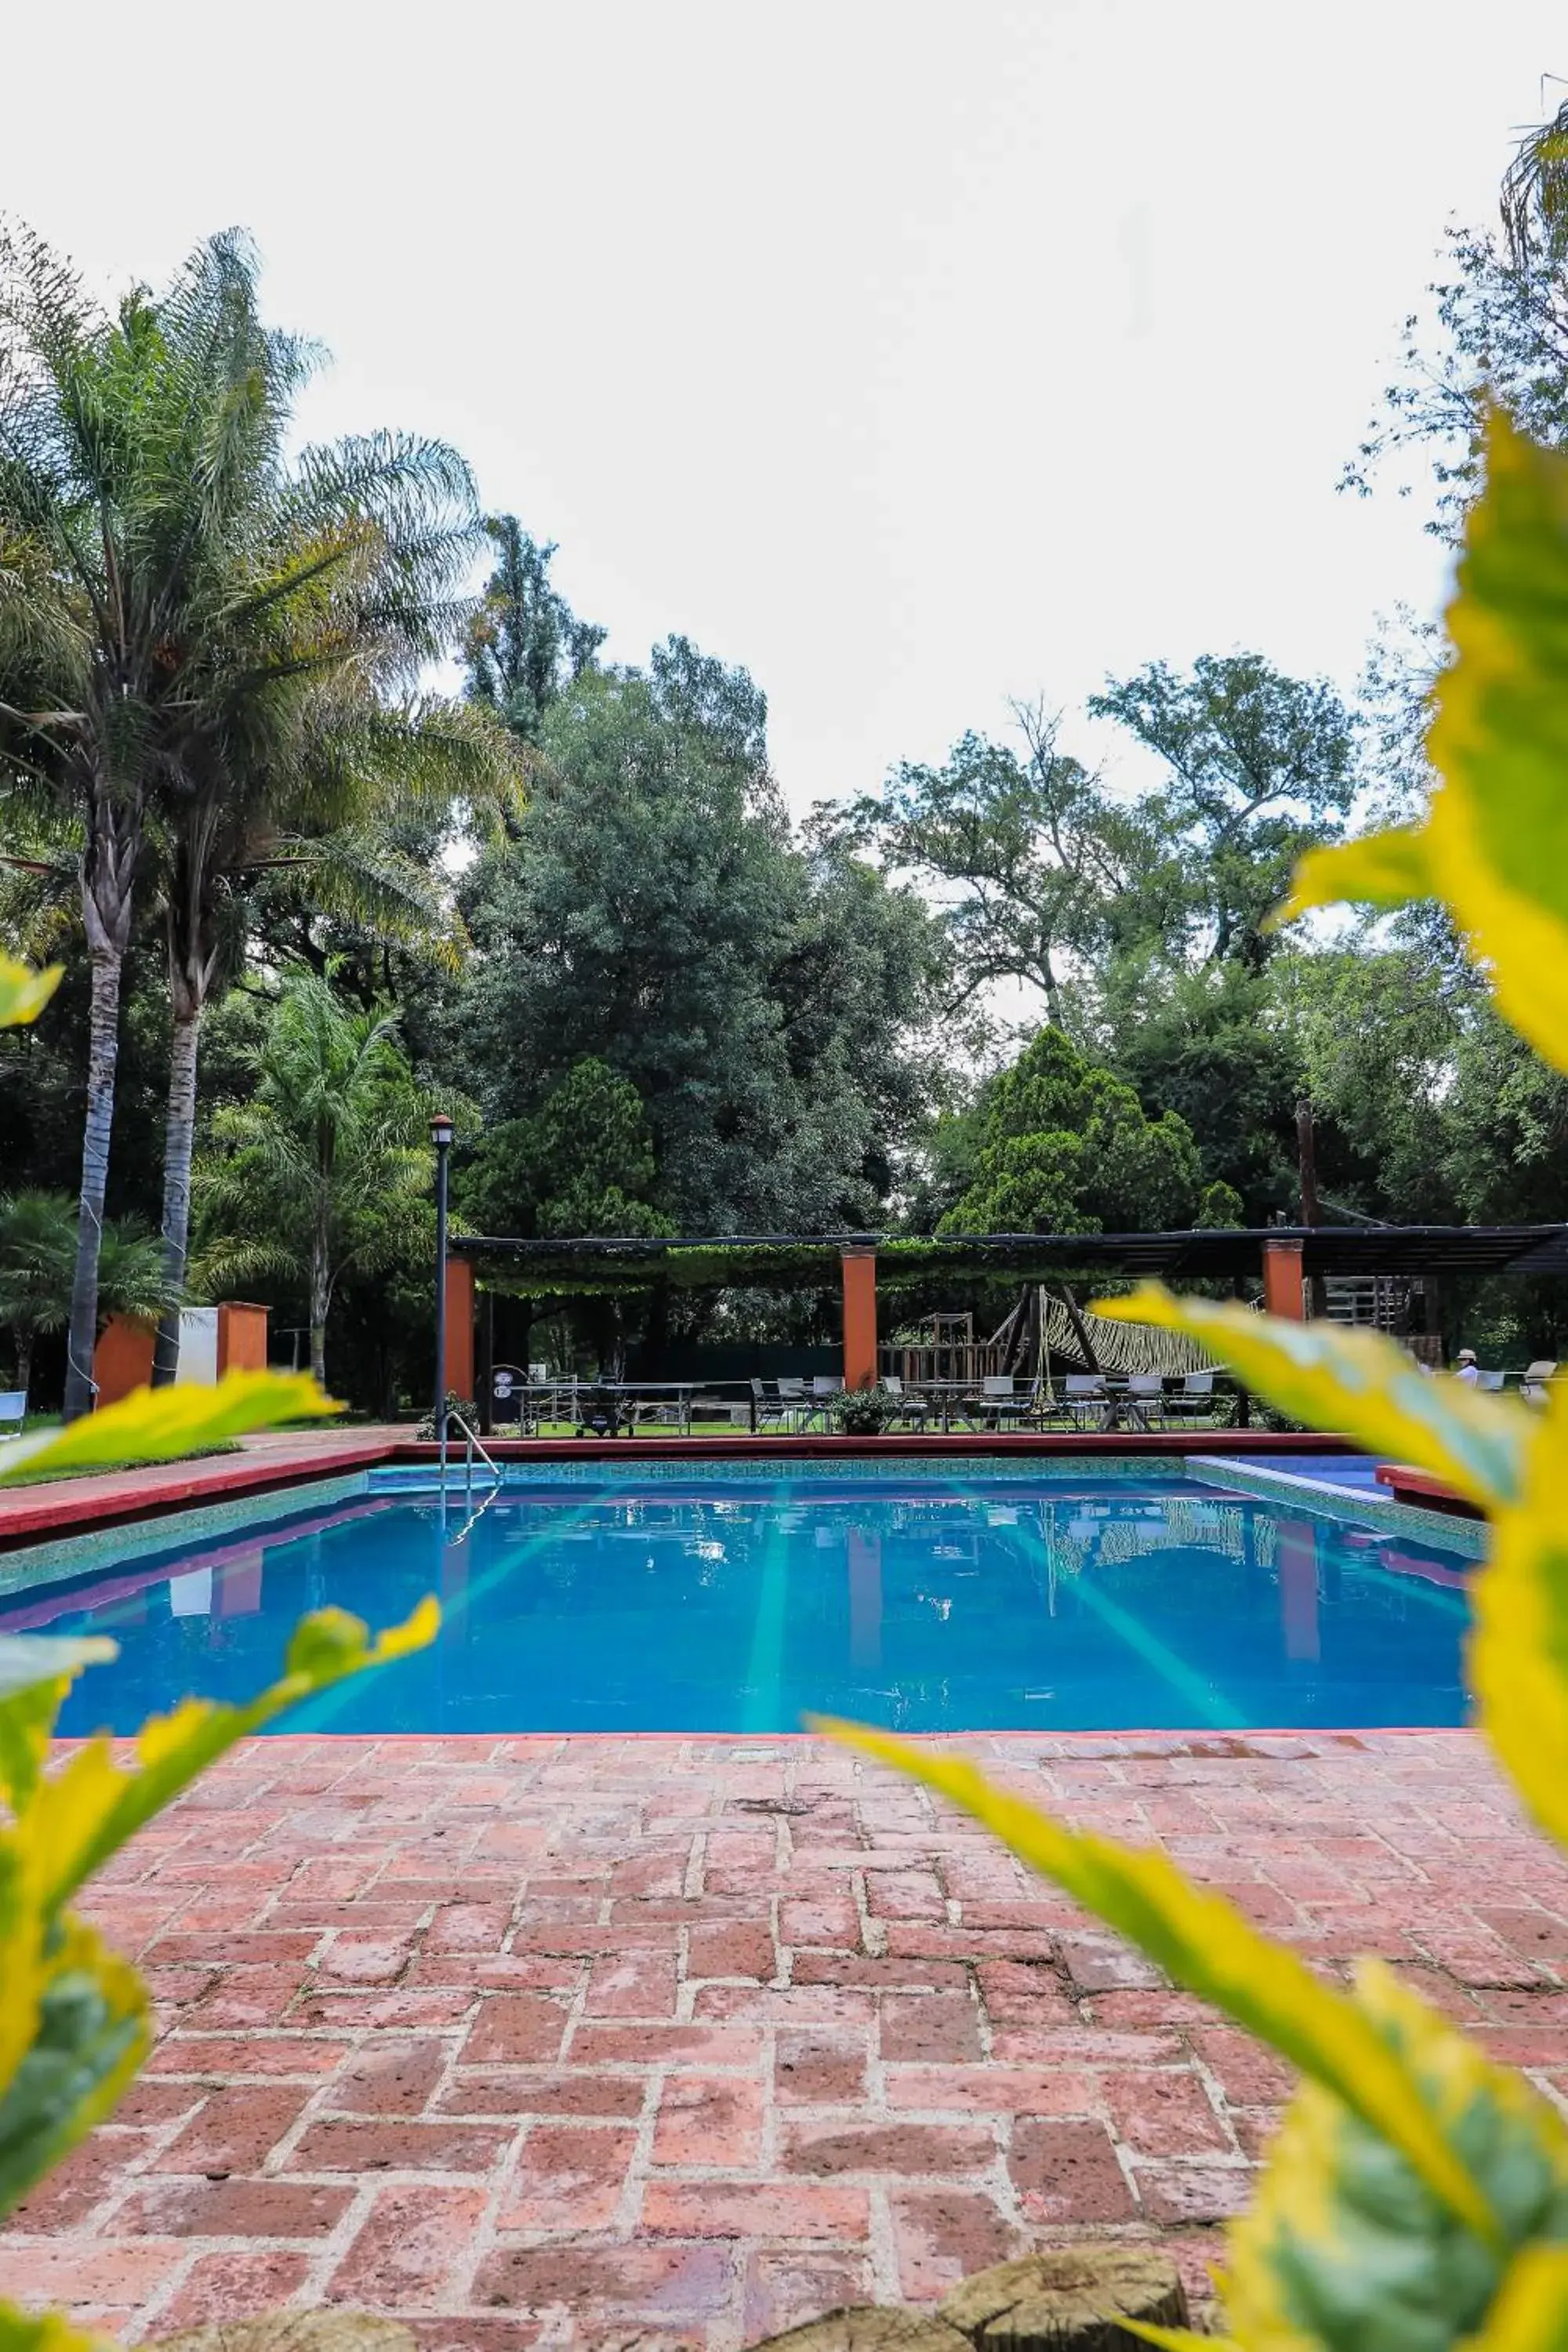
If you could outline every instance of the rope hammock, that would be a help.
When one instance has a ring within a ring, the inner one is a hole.
[[[1142,1324],[1117,1322],[1081,1309],[1081,1318],[1103,1370],[1122,1374],[1156,1373],[1173,1377],[1213,1368],[1216,1360],[1200,1344],[1184,1335]],[[1047,1355],[1081,1363],[1081,1351],[1069,1313],[1061,1300],[1047,1292],[1041,1297]]]

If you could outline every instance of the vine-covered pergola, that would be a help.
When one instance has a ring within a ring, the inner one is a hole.
[[[520,1296],[558,1298],[636,1293],[664,1284],[673,1290],[728,1288],[842,1290],[844,1380],[852,1388],[877,1379],[878,1296],[967,1276],[1049,1285],[1149,1278],[1171,1282],[1261,1280],[1264,1305],[1270,1313],[1302,1319],[1314,1281],[1340,1276],[1433,1279],[1463,1276],[1568,1274],[1568,1224],[1517,1226],[1280,1226],[1125,1234],[890,1236],[872,1233],[805,1235],[538,1239],[453,1234],[437,1274],[446,1297],[446,1387],[463,1398],[474,1394],[476,1282]]]

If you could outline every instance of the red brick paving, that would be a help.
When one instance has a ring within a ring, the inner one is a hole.
[[[622,2340],[723,2352],[847,2298],[937,2299],[964,2273],[1070,2230],[1166,2235],[1198,2284],[1289,2085],[1283,2069],[961,1822],[886,1775],[805,1740],[281,1738],[249,1744],[116,1864],[88,1906],[157,1987],[161,2042],[120,2114],[39,2190],[0,2239],[0,2294],[58,2303],[131,2336],[293,2303],[349,2302],[407,2318],[426,2352],[513,2352]],[[1069,1819],[1163,1844],[1333,1973],[1370,1946],[1568,2103],[1568,1867],[1529,1832],[1468,1734],[1221,1740],[978,1738],[965,1743]]]

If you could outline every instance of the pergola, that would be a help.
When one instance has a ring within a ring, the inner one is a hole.
[[[1148,1278],[1167,1281],[1260,1278],[1268,1312],[1303,1320],[1310,1282],[1323,1276],[1437,1277],[1505,1273],[1521,1276],[1568,1274],[1568,1224],[1506,1226],[1285,1226],[1126,1234],[889,1236],[875,1234],[752,1236],[531,1238],[463,1235],[447,1236],[437,1276],[445,1304],[445,1387],[464,1397],[474,1394],[476,1279],[481,1273],[499,1288],[532,1296],[608,1295],[667,1284],[672,1288],[842,1286],[844,1381],[852,1388],[877,1379],[878,1294],[963,1274],[1038,1282]]]

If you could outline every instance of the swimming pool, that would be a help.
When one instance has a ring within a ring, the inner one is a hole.
[[[1450,1541],[1360,1520],[1352,1495],[1319,1505],[1227,1488],[1221,1468],[1093,1476],[1068,1463],[1002,1475],[889,1463],[808,1474],[754,1465],[747,1476],[585,1465],[569,1478],[507,1486],[474,1508],[363,1475],[330,1500],[298,1495],[213,1536],[137,1529],[123,1556],[68,1581],[18,1582],[0,1603],[0,1632],[111,1633],[122,1654],[77,1686],[60,1729],[126,1731],[187,1692],[237,1699],[277,1673],[288,1631],[304,1611],[332,1602],[384,1625],[434,1590],[444,1602],[444,1629],[434,1649],[309,1702],[279,1727],[366,1733],[570,1731],[790,1732],[810,1709],[844,1713],[910,1730],[1330,1727],[1456,1725],[1468,1714],[1461,1664],[1475,1538],[1457,1530]]]

